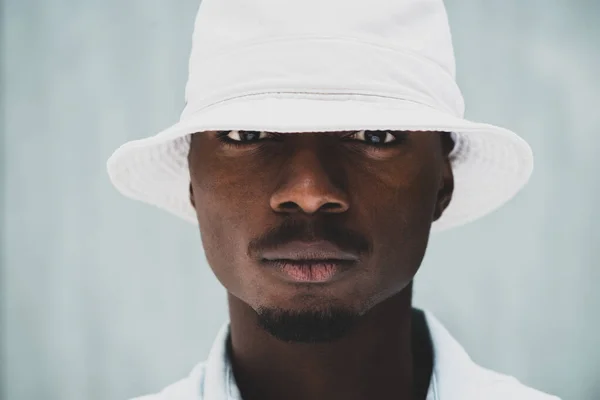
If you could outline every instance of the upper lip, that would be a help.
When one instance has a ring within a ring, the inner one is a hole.
[[[267,261],[284,259],[287,260],[336,260],[355,261],[359,259],[358,255],[353,252],[344,251],[330,242],[326,241],[303,242],[299,241],[294,241],[262,253],[262,258]]]

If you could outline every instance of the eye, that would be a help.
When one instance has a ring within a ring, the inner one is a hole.
[[[231,140],[241,142],[247,142],[256,141],[264,138],[268,136],[266,132],[254,131],[246,131],[235,130],[231,131],[226,131],[219,133],[219,137],[225,137]]]
[[[368,144],[374,144],[374,145],[390,143],[396,141],[397,137],[389,131],[363,130],[354,133],[351,137],[364,142]]]

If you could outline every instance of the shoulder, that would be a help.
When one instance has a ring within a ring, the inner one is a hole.
[[[196,366],[189,376],[167,386],[159,392],[154,394],[150,394],[134,398],[129,400],[203,400],[204,397],[203,393],[205,364],[203,363]]]
[[[490,400],[560,400],[559,398],[527,386],[522,383],[515,377],[491,370],[474,362],[466,351],[433,314],[424,309],[434,351],[434,373],[431,384],[432,398],[438,400],[477,400],[481,399]]]
[[[475,390],[474,398],[484,398],[490,400],[504,400],[508,399],[515,400],[560,400],[560,398],[527,386],[520,382],[517,378],[481,367],[479,369],[480,379],[480,383]]]

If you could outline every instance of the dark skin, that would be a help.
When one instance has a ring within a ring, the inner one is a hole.
[[[216,276],[228,292],[231,327],[230,353],[236,381],[244,400],[385,399],[425,399],[431,367],[431,359],[415,359],[415,354],[427,354],[427,344],[413,336],[424,327],[415,326],[411,298],[412,281],[424,257],[432,222],[439,218],[451,200],[454,182],[448,153],[452,147],[448,137],[439,132],[357,131],[282,134],[247,131],[211,131],[193,134],[188,158],[191,178],[190,199],[196,210],[206,257]],[[267,232],[274,233],[286,220],[301,228],[291,237],[266,236],[281,245],[289,239],[313,239],[338,240],[319,227],[327,226],[354,233],[345,245],[364,245],[357,265],[341,278],[325,284],[297,284],[286,281],[262,266],[258,257]],[[340,339],[319,343],[298,343],[279,340],[258,324],[258,312],[262,307],[301,313],[317,310],[342,309],[358,316],[356,325]]]

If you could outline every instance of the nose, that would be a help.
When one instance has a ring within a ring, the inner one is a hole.
[[[301,212],[308,214],[313,214],[317,212],[334,213],[343,213],[349,209],[349,200],[346,192],[341,188],[343,177],[342,171],[336,167],[334,158],[312,147],[294,149],[280,176],[282,181],[271,196],[270,201],[271,208],[275,211],[288,213]]]

